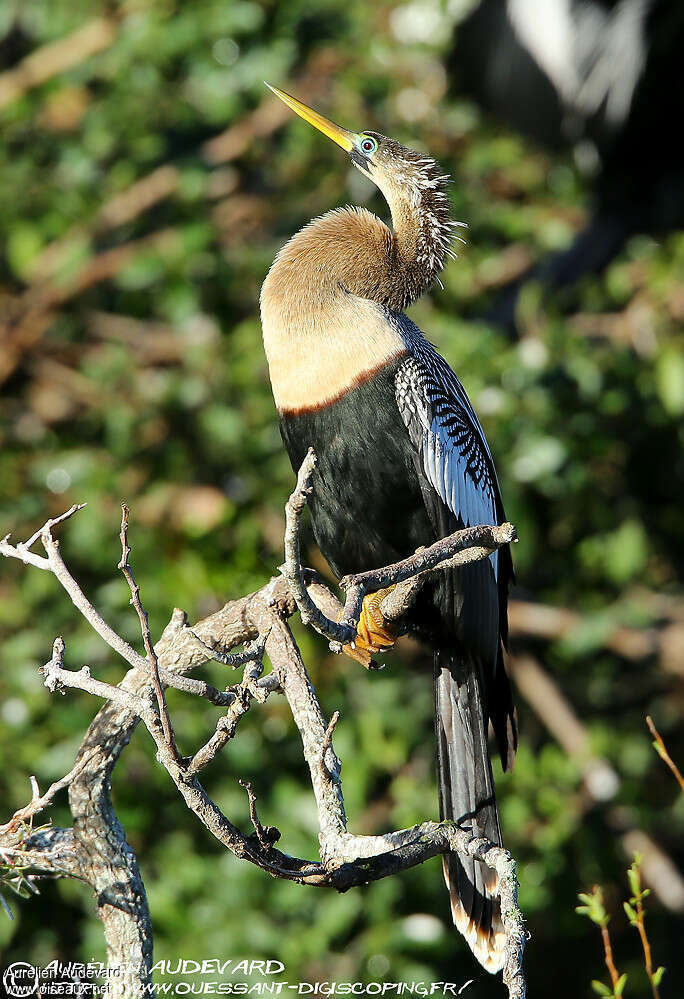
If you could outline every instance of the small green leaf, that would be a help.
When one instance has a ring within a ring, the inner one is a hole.
[[[618,981],[615,986],[614,993],[615,996],[618,997],[622,995],[628,977],[626,973],[623,973],[620,977]]]
[[[637,921],[637,913],[633,906],[629,903],[625,901],[623,904],[624,910],[631,925],[635,925]]]
[[[599,995],[605,997],[611,997],[613,994],[610,988],[609,988],[603,983],[597,980],[592,980],[591,985],[594,991]]]
[[[666,968],[663,966],[659,966],[653,974],[651,979],[653,984],[657,987],[660,983],[665,972]]]

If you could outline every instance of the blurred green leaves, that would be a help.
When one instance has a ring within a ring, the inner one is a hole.
[[[598,575],[602,574],[618,585],[625,584],[645,570],[648,556],[648,542],[643,525],[637,520],[631,519],[623,522],[613,531],[584,539],[579,548],[579,553],[586,566]]]
[[[530,924],[530,994],[583,995],[602,967],[591,926],[572,913],[579,888],[601,881],[609,901],[621,886],[623,863],[606,810],[649,832],[681,864],[684,814],[644,733],[643,716],[653,710],[676,759],[683,758],[677,669],[662,670],[656,651],[634,659],[605,644],[617,627],[663,629],[676,664],[684,560],[682,294],[683,235],[634,238],[605,273],[582,284],[570,315],[537,285],[528,285],[519,305],[524,337],[517,343],[479,319],[506,280],[570,239],[587,217],[588,192],[569,155],[552,158],[504,131],[449,89],[443,60],[459,4],[327,3],[148,0],[116,4],[29,0],[0,6],[0,57],[6,69],[97,16],[117,14],[112,43],[0,108],[0,318],[12,318],[0,348],[4,384],[0,413],[0,532],[25,538],[48,517],[83,499],[89,504],[60,534],[63,553],[107,620],[135,643],[139,632],[116,568],[121,499],[129,502],[136,574],[157,635],[176,604],[197,617],[264,583],[282,560],[282,508],[293,478],[279,438],[258,321],[259,287],[279,246],[310,217],[357,199],[386,218],[379,196],[349,183],[349,164],[310,129],[295,121],[271,129],[262,79],[312,92],[323,111],[353,127],[373,127],[438,156],[452,176],[454,216],[468,222],[467,242],[437,288],[411,314],[456,369],[480,414],[497,463],[508,518],[518,525],[516,596],[578,611],[581,622],[558,640],[513,637],[542,658],[622,782],[606,808],[587,802],[579,761],[570,759],[521,702],[521,745],[514,773],[496,776],[506,844],[521,861],[521,902]],[[242,953],[285,960],[289,977],[476,980],[470,991],[480,999],[501,995],[501,985],[476,969],[453,931],[438,862],[339,897],[272,880],[220,851],[188,818],[153,759],[148,738],[137,733],[114,774],[115,804],[143,867],[155,925],[157,958]],[[334,742],[341,757],[351,829],[369,833],[435,817],[430,664],[408,641],[379,674],[366,674],[300,630],[302,648],[327,714],[342,711]],[[124,667],[78,618],[53,578],[5,563],[0,574],[0,788],[4,814],[26,802],[30,772],[44,783],[63,774],[98,704],[84,695],[51,698],[37,674],[57,633],[65,635],[68,661],[117,683]],[[236,823],[248,824],[247,804],[237,778],[252,779],[265,820],[283,828],[283,848],[304,856],[316,850],[313,802],[294,727],[283,705],[273,698],[242,721],[240,736],[206,776],[209,789]],[[1,928],[7,959],[94,958],[105,950],[91,903],[77,886],[43,886],[39,899],[14,906],[16,923]],[[207,738],[217,712],[179,696],[171,700],[183,748]],[[652,936],[674,982],[682,960],[669,913],[652,897]],[[632,953],[629,926],[614,930],[616,951]],[[48,293],[48,306],[26,325],[27,310]],[[221,156],[206,153],[215,136],[223,135]],[[216,665],[211,682],[231,682]]]

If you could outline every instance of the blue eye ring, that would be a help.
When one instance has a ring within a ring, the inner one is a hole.
[[[360,150],[367,156],[371,156],[378,149],[378,143],[373,137],[366,135],[362,135],[360,141]]]

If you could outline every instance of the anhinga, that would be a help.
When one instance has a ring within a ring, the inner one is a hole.
[[[263,337],[282,435],[294,468],[298,469],[310,445],[319,457],[310,506],[315,539],[336,576],[390,564],[467,525],[500,524],[505,519],[492,456],[477,417],[457,376],[402,310],[432,286],[449,255],[453,229],[445,177],[434,160],[376,132],[351,133],[280,90],[272,89],[289,107],[347,151],[353,164],[379,187],[391,210],[392,229],[363,207],[336,208],[309,223],[280,250],[262,287],[261,302]],[[516,745],[516,729],[510,687],[503,663],[502,644],[506,637],[507,589],[513,572],[508,548],[466,567],[442,572],[413,608],[410,624],[434,648],[435,708],[440,816],[469,824],[474,834],[502,843],[487,741],[488,721],[492,722],[504,769],[511,766]],[[493,972],[502,968],[504,938],[495,875],[480,863],[449,854],[443,863],[455,923],[484,967]],[[396,635],[373,618],[360,623],[371,652],[391,644]]]
[[[591,167],[587,181],[594,194],[591,218],[570,247],[551,256],[503,291],[489,317],[514,332],[516,325],[515,308],[522,283],[534,279],[547,288],[566,289],[588,274],[599,272],[620,252],[626,240],[636,233],[665,233],[684,225],[684,176],[682,158],[673,139],[673,124],[684,117],[684,89],[681,85],[681,56],[684,43],[684,4],[676,0],[524,0],[480,0],[464,21],[457,23],[448,67],[458,97],[468,94],[503,121],[551,149],[574,145],[579,162]]]

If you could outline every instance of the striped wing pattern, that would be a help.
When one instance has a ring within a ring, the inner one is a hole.
[[[478,419],[458,378],[431,345],[424,341],[412,344],[412,352],[398,369],[395,380],[397,404],[414,446],[421,457],[424,474],[450,511],[467,526],[498,523],[498,486],[489,449]],[[496,573],[498,560],[495,552],[490,558]]]

